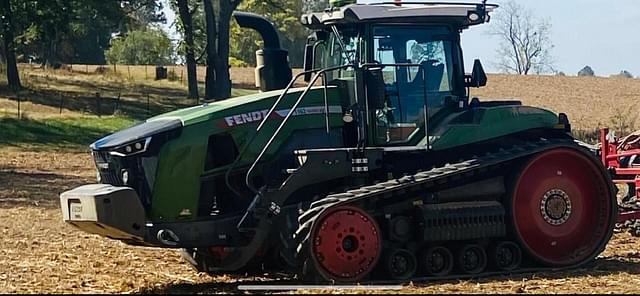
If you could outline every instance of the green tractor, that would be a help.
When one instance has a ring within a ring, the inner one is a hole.
[[[305,70],[292,78],[286,51],[280,49],[276,32],[266,19],[247,13],[234,14],[241,26],[258,30],[265,40],[265,49],[258,51],[257,84],[263,92],[209,103],[163,114],[100,139],[91,145],[100,184],[85,185],[60,194],[63,220],[83,230],[133,245],[180,249],[184,258],[198,270],[212,274],[283,271],[305,282],[401,282],[423,278],[459,277],[559,268],[570,268],[589,262],[602,252],[612,233],[618,212],[612,179],[592,150],[572,138],[568,116],[510,101],[484,101],[470,97],[469,87],[483,87],[488,80],[478,59],[470,74],[465,74],[460,35],[467,28],[487,22],[496,5],[481,3],[391,3],[368,4],[338,3],[325,11],[301,16],[301,22],[312,31],[305,47]],[[307,87],[291,87],[299,80],[306,80]]]

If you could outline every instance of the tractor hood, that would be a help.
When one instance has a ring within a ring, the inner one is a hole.
[[[199,105],[178,110],[156,116],[147,120],[148,121],[162,120],[169,118],[176,118],[181,120],[185,126],[208,120],[214,117],[219,117],[220,112],[231,111],[246,105],[252,105],[257,102],[264,101],[272,101],[282,94],[282,90],[276,90],[274,91],[264,92],[226,99],[224,100],[206,103]],[[295,94],[299,95],[299,94],[303,89],[299,88],[297,89],[291,89],[288,93],[288,97]]]
[[[264,92],[208,103],[173,111],[150,118],[141,123],[109,135],[98,140],[90,146],[92,150],[110,150],[128,144],[143,140],[157,134],[209,121],[221,127],[227,128],[238,123],[236,116],[250,114],[254,115],[250,120],[257,121],[261,120],[276,99],[282,94],[282,89],[273,91]],[[282,115],[289,111],[292,102],[303,92],[304,88],[290,89],[279,106],[284,109],[275,110],[278,115]],[[322,87],[313,87],[301,105],[300,111],[307,111],[304,106],[309,104],[317,106],[321,101],[317,100],[322,96]],[[330,97],[336,97],[332,94],[337,88],[329,87],[328,92]],[[336,106],[330,106],[330,113],[336,113]]]
[[[149,121],[141,123],[99,139],[90,146],[92,150],[101,150],[110,149],[141,140],[145,139],[153,135],[172,130],[182,127],[182,122],[176,118],[165,118],[160,120]]]

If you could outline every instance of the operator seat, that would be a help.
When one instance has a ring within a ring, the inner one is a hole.
[[[437,60],[425,60],[420,63],[424,69],[424,74],[426,74],[426,80],[427,91],[438,91],[440,87],[444,73],[444,64]],[[417,91],[422,91],[424,87],[423,82],[424,84],[423,78],[424,80],[423,71],[419,68],[416,76],[412,83],[413,85],[412,90]]]

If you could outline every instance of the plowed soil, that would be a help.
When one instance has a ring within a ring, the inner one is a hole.
[[[0,151],[0,293],[238,293],[237,284],[278,284],[282,282],[269,275],[260,278],[223,276],[213,277],[193,271],[180,257],[177,251],[171,250],[128,246],[116,241],[85,233],[65,224],[62,220],[58,202],[59,193],[79,185],[95,182],[95,173],[89,150],[43,151],[26,151],[4,145]],[[401,291],[390,290],[381,292],[398,293],[640,293],[640,239],[625,233],[616,233],[605,251],[591,264],[580,269],[560,272],[534,273],[466,280],[408,283]],[[530,77],[492,76],[489,87],[472,92],[483,97],[506,98],[520,98],[527,104],[547,107],[557,112],[568,112],[575,125],[582,129],[606,125],[614,114],[629,110],[637,114],[640,89],[640,80],[617,81],[597,78],[589,79],[546,77]],[[364,291],[344,290],[314,291],[315,292],[346,293]],[[632,113],[626,121],[635,122]]]
[[[13,148],[0,148],[0,157],[0,293],[127,293],[131,292],[178,293],[204,293],[235,292],[238,284],[282,283],[268,276],[263,278],[222,276],[214,277],[193,271],[180,257],[177,251],[151,248],[129,246],[122,243],[79,231],[62,221],[58,200],[59,193],[75,186],[92,182],[95,177],[92,161],[88,151],[63,152],[36,152],[20,151]],[[615,235],[604,253],[591,265],[581,269],[566,272],[527,274],[471,280],[407,284],[401,291],[390,290],[377,292],[457,293],[640,293],[640,279],[636,278],[640,270],[640,240],[625,233]],[[360,290],[327,290],[326,292],[357,292]]]

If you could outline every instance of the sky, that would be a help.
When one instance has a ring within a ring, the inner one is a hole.
[[[579,70],[588,65],[593,69],[596,75],[606,77],[624,70],[631,72],[635,76],[640,76],[640,0],[514,0],[532,12],[534,18],[546,18],[551,25],[551,37],[554,47],[551,51],[555,68],[569,75],[576,75]],[[497,37],[489,35],[490,23],[470,28],[464,31],[461,38],[465,59],[465,69],[471,69],[474,59],[480,59],[486,71],[490,73],[498,73],[499,69],[494,64],[499,41]],[[165,3],[165,13],[167,17],[166,30],[170,30],[171,36],[176,36],[175,29],[169,27],[177,17]],[[489,0],[489,3],[502,4],[503,0]],[[464,2],[480,2],[480,0],[468,0]],[[374,0],[357,0],[364,3]],[[168,0],[162,0],[163,4]]]

